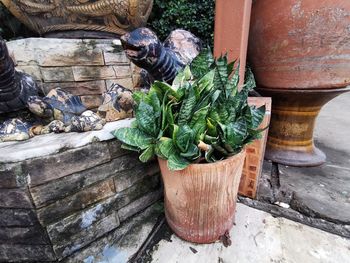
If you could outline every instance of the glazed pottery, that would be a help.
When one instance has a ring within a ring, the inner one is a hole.
[[[164,184],[165,215],[168,223],[172,230],[180,237],[188,241],[196,243],[208,243],[215,242],[232,228],[234,221],[237,194],[245,157],[245,151],[234,156],[219,162],[211,163],[192,164],[183,170],[177,171],[170,171],[167,166],[167,161],[162,159],[158,159]]]
[[[273,96],[272,116],[266,154],[266,158],[279,163],[296,166],[316,166],[325,162],[325,156],[321,151],[314,147],[313,138],[313,131],[317,115],[323,106],[330,100],[344,92],[349,91],[347,87],[350,83],[350,35],[349,31],[350,19],[350,1],[346,0],[262,0],[254,2],[252,12],[249,46],[249,60],[258,84],[259,92],[265,96]]]

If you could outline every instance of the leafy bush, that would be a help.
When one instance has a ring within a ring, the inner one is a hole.
[[[191,67],[186,67],[184,71],[180,72],[171,86],[166,83],[157,81],[152,85],[148,94],[138,92],[133,95],[136,105],[136,120],[131,128],[123,128],[116,131],[115,135],[123,144],[122,148],[142,152],[139,159],[145,163],[156,155],[168,161],[169,170],[180,170],[186,168],[190,163],[203,161],[210,162],[218,161],[234,155],[240,152],[246,144],[259,137],[261,132],[258,128],[262,121],[265,114],[265,106],[258,108],[247,106],[248,91],[255,87],[254,77],[249,73],[244,87],[239,93],[237,88],[239,80],[238,68],[230,79],[230,76],[233,71],[233,63],[228,63],[226,55],[215,60],[211,53],[203,52],[192,62]]]
[[[149,21],[149,25],[158,35],[162,39],[166,38],[173,29],[181,28],[190,31],[198,37],[203,40],[204,44],[207,45],[213,46],[214,18],[215,0],[195,0],[191,1],[183,0],[155,0],[152,14]]]

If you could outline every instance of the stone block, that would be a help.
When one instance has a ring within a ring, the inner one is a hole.
[[[35,51],[34,53],[32,48],[31,50],[31,46],[28,46],[28,43],[30,43],[30,40],[26,39],[18,39],[20,40],[12,41],[8,41],[7,44],[9,52],[9,53],[14,55],[16,61],[16,65],[37,65],[37,62],[35,56]]]
[[[14,262],[18,263],[19,262],[51,262],[57,259],[50,245],[33,245],[11,244],[0,244],[0,262],[8,262],[6,263]]]
[[[48,94],[50,90],[59,87],[71,93],[71,94],[80,96],[83,95],[100,95],[104,92],[106,91],[106,85],[104,80],[96,80],[98,81],[77,82],[67,82],[47,83],[43,83],[43,90],[45,94]]]
[[[72,69],[73,69],[74,81],[82,81],[99,80],[112,79],[116,78],[116,74],[112,66],[73,66]]]
[[[116,198],[112,197],[104,200],[98,204],[94,206],[84,210],[71,215],[51,225],[47,226],[47,231],[50,238],[53,244],[61,244],[66,242],[74,236],[76,236],[84,230],[89,229],[94,225],[106,217],[114,213],[113,206],[113,201],[114,203]],[[117,214],[115,214],[115,226],[116,228],[119,224],[119,220]]]
[[[159,174],[155,174],[157,175],[148,176],[142,179],[136,183],[132,186],[123,191],[116,194],[116,204],[114,208],[115,209],[120,209],[146,194],[160,188],[160,178]]]
[[[131,155],[125,155],[111,161],[89,169],[76,173],[63,177],[48,183],[31,188],[30,190],[35,206],[39,208],[54,202],[57,200],[61,199],[80,191],[85,188],[97,182],[108,179],[110,176],[118,175],[120,171],[132,168],[139,164],[139,163],[135,157]]]
[[[74,78],[73,71],[72,67],[42,67],[41,70],[43,82],[63,82],[72,81],[76,80]]]
[[[31,201],[26,188],[15,188],[13,189],[0,189],[0,208],[14,208],[29,209],[33,208],[33,205]]]
[[[130,151],[126,150],[121,148],[121,142],[115,139],[113,139],[108,141],[107,140],[108,150],[109,148],[109,153],[112,159],[128,154],[130,154]],[[134,156],[133,156],[133,158],[139,158]]]
[[[0,244],[9,244],[9,243],[29,245],[46,245],[50,244],[50,242],[43,228],[39,225],[34,225],[36,226],[18,227],[0,227]]]
[[[125,78],[110,80],[106,80],[106,87],[107,89],[111,87],[114,84],[118,84],[126,88],[133,90],[134,86],[133,84],[132,77],[129,77]]]
[[[128,218],[143,210],[157,201],[161,198],[163,193],[163,189],[159,189],[144,196],[129,204],[122,208],[118,211],[118,215],[121,222],[125,221]]]
[[[129,262],[130,257],[139,251],[140,248],[146,240],[154,227],[161,212],[153,205],[135,216],[126,221],[117,228],[101,238],[95,241],[70,257],[65,260],[65,263],[88,262],[109,262],[113,263],[120,262]]]
[[[81,95],[81,99],[84,106],[88,109],[93,109],[97,108],[102,104],[103,100],[101,95],[86,95],[82,96]]]
[[[27,181],[27,175],[23,172],[21,163],[0,163],[0,189],[3,188],[10,188],[23,187],[26,185]]]
[[[116,52],[113,50],[112,52],[108,51],[104,51],[103,53],[106,66],[107,65],[125,64],[127,65],[130,64],[130,61],[126,56],[125,52]]]
[[[58,154],[27,160],[25,163],[25,172],[29,174],[31,187],[49,182],[73,173],[79,172],[106,162],[110,160],[109,152],[105,143],[97,143],[70,150]]]
[[[62,243],[53,245],[53,249],[58,257],[62,258],[70,255],[82,248],[111,231],[115,229],[119,226],[119,221],[114,213],[104,218],[91,227],[82,231],[77,235],[72,237],[68,240]]]
[[[22,209],[4,208],[0,208],[0,227],[12,227],[25,226],[29,226],[38,225],[39,223],[34,209]]]
[[[94,185],[65,198],[45,207],[38,209],[37,213],[39,221],[45,226],[52,223],[57,221],[71,214],[84,209],[85,208],[104,199],[114,195],[114,186],[113,181],[114,180],[110,179]]]
[[[67,256],[82,248],[107,233],[111,231],[119,226],[119,221],[115,213],[110,214],[112,215],[107,216],[94,224],[78,233],[74,236],[71,236],[61,242],[57,243],[53,243],[53,248],[56,254],[60,259]]]
[[[156,162],[150,163],[142,164],[137,161],[138,166],[134,168],[129,170],[125,170],[118,173],[115,175],[114,180],[116,192],[120,192],[130,187],[139,181],[145,178],[153,175],[159,172],[159,167],[157,163]]]
[[[40,67],[35,65],[31,65],[27,66],[21,65],[22,66],[17,66],[16,69],[28,74],[32,76],[35,80],[40,81],[42,80],[42,77]]]
[[[115,77],[119,79],[120,78],[124,78],[131,77],[131,69],[129,65],[116,65],[114,66],[113,67],[113,68],[115,72]]]

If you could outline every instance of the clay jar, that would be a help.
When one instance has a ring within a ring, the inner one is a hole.
[[[185,169],[180,171],[170,171],[167,166],[167,161],[162,159],[158,159],[164,184],[165,215],[168,223],[172,230],[180,237],[188,241],[198,243],[210,243],[216,241],[233,227],[234,221],[237,194],[245,158],[245,150],[240,153],[223,161],[213,163],[197,164],[192,164]]]
[[[272,117],[266,155],[267,158],[279,163],[297,166],[312,166],[319,165],[325,162],[325,155],[313,145],[313,132],[316,118],[323,105],[338,95],[349,90],[350,76],[350,0],[256,0],[253,5],[250,31],[249,50],[249,59],[257,81],[260,93],[273,98]]]

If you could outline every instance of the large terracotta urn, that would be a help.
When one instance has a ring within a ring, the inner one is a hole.
[[[296,166],[315,166],[324,163],[326,158],[322,152],[314,146],[313,132],[316,119],[319,112],[326,103],[338,95],[350,90],[347,86],[350,85],[350,0],[257,0],[253,3],[249,44],[249,60],[255,75],[260,93],[273,98],[272,116],[267,147],[266,158],[279,163]]]
[[[170,171],[167,166],[167,161],[158,158],[164,185],[165,215],[170,228],[180,237],[188,241],[196,243],[209,243],[217,241],[221,237],[227,235],[234,223],[237,194],[246,154],[245,150],[240,153],[223,161],[211,163],[192,164],[183,170],[177,171]]]

